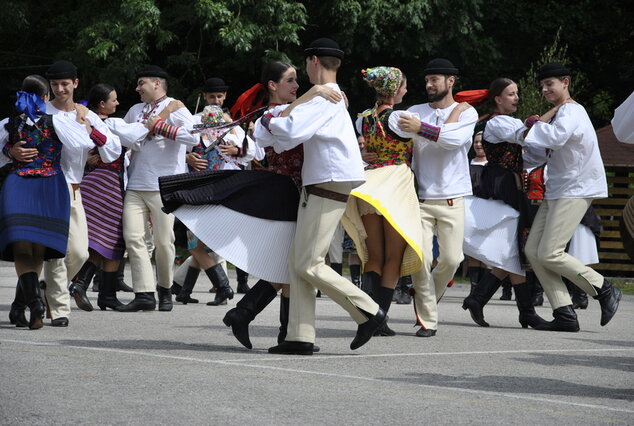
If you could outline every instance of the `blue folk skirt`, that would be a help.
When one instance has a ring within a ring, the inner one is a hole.
[[[60,172],[53,176],[43,177],[20,176],[14,173],[8,175],[0,191],[0,259],[13,262],[13,243],[22,241],[38,244],[45,247],[45,259],[61,258],[66,255],[69,228],[70,208],[70,198],[67,184],[64,175]]]

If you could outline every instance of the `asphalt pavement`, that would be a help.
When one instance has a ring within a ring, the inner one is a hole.
[[[325,296],[317,300],[317,343],[322,351],[312,356],[273,356],[266,349],[276,343],[279,307],[279,297],[251,324],[252,351],[241,346],[222,322],[223,314],[243,296],[238,294],[227,306],[205,306],[213,297],[208,279],[202,275],[193,295],[202,301],[198,304],[175,304],[172,312],[119,313],[111,311],[84,312],[73,306],[68,329],[51,327],[48,318],[40,331],[17,328],[9,324],[8,313],[17,280],[12,264],[0,261],[0,425],[47,424],[261,424],[282,425],[443,424],[566,425],[595,424],[634,424],[634,296],[624,295],[618,312],[610,324],[601,328],[599,304],[592,299],[587,310],[579,310],[580,333],[543,332],[520,328],[515,302],[499,301],[499,292],[484,310],[490,328],[477,327],[460,305],[468,292],[467,285],[455,284],[439,304],[439,327],[436,337],[416,338],[412,305],[391,305],[389,325],[398,333],[393,337],[376,337],[355,352],[348,349],[357,327],[342,309]],[[552,314],[547,302],[537,312],[549,321]],[[132,299],[131,293],[118,293],[124,303]],[[88,292],[95,305],[97,293]],[[235,272],[229,272],[235,290]],[[125,273],[130,284],[129,265]]]

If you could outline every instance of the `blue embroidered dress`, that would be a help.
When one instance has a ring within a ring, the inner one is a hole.
[[[23,241],[39,244],[45,247],[45,259],[65,257],[67,246],[70,210],[70,198],[66,181],[60,166],[62,143],[56,133],[51,115],[44,115],[34,124],[22,116],[17,116],[9,120],[6,126],[9,139],[3,150],[5,154],[19,141],[27,141],[23,148],[38,148],[38,155],[29,162],[21,162],[14,160],[11,169],[0,191],[0,256],[2,260],[13,261],[13,243]]]

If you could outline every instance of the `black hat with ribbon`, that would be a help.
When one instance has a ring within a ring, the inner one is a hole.
[[[452,62],[446,59],[442,58],[431,59],[427,65],[424,71],[424,75],[430,75],[434,74],[445,75],[459,75],[459,71]]]

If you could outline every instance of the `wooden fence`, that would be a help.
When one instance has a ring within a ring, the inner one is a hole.
[[[630,197],[634,196],[634,167],[612,166],[606,166],[608,184],[609,198],[594,201],[593,206],[596,212],[600,216],[603,229],[600,236],[599,257],[600,263],[591,266],[603,275],[610,277],[634,277],[634,260],[630,258],[624,249],[619,228],[623,209]]]

